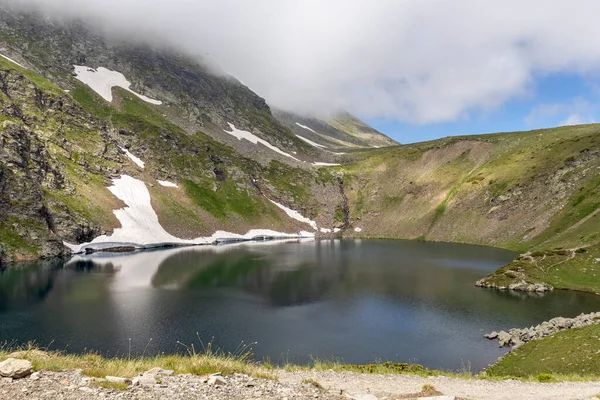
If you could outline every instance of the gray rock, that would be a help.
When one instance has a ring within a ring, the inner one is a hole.
[[[510,344],[512,337],[509,333],[504,331],[500,331],[498,334],[498,343],[500,347],[508,346]]]
[[[159,375],[162,370],[162,369],[158,367],[155,367],[149,370],[144,372],[143,375]]]
[[[484,337],[490,339],[494,339],[498,337],[498,333],[495,331],[489,334],[485,334]]]
[[[156,378],[152,375],[143,375],[133,378],[132,383],[133,386],[153,386],[157,383]]]
[[[8,358],[8,359],[0,363],[0,376],[5,377],[16,379],[22,378],[30,375],[33,371],[31,362],[27,360],[18,359],[12,358]]]
[[[107,381],[111,383],[118,383],[131,384],[132,381],[130,379],[122,377],[111,376],[107,376],[105,377],[106,381]]]
[[[218,375],[211,375],[208,380],[207,384],[213,386],[220,386],[225,385],[228,383],[227,382],[222,376]]]

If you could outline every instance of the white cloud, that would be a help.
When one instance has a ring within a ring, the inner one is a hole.
[[[579,98],[560,103],[542,104],[534,108],[531,112],[525,119],[525,123],[529,126],[534,127],[559,125],[560,126],[592,123],[596,122],[594,115],[600,111],[600,104],[596,103],[592,103],[584,99]]]
[[[570,114],[567,119],[560,123],[559,122],[559,126],[566,126],[575,125],[586,124],[595,123],[596,121],[591,115],[583,116],[577,113],[573,113],[575,114]]]
[[[600,30],[597,17],[600,13],[600,2],[593,0],[429,0],[301,0],[151,0],[17,0],[21,4],[39,4],[95,18],[112,27],[134,30],[142,37],[161,36],[193,54],[209,54],[223,67],[273,104],[286,108],[305,112],[341,108],[365,117],[383,117],[418,124],[451,121],[467,117],[475,110],[489,110],[529,91],[534,73],[569,72],[585,74],[600,67]]]

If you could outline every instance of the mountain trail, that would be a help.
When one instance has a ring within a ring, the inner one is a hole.
[[[344,394],[346,398],[367,399],[366,395],[371,395],[370,399],[393,399],[414,398],[406,395],[420,393],[424,385],[432,385],[436,390],[449,398],[464,399],[470,399],[511,400],[517,397],[521,400],[558,399],[586,399],[595,398],[600,392],[600,382],[572,382],[550,383],[524,382],[513,380],[496,381],[486,380],[453,378],[444,376],[430,377],[424,377],[408,375],[382,375],[364,374],[349,372],[326,372],[298,371],[279,373],[280,383],[296,383],[304,381],[316,381],[330,393],[335,394]]]
[[[138,383],[125,389],[112,388],[102,379],[82,376],[80,370],[57,372],[39,371],[30,377],[14,380],[7,378],[0,378],[0,398],[17,400],[42,399],[84,400],[91,399],[141,399],[145,400],[174,399],[352,399],[372,400],[420,398],[424,385],[440,397],[428,397],[432,399],[514,399],[516,395],[520,400],[547,399],[593,399],[600,393],[600,382],[526,383],[514,380],[493,381],[444,377],[424,377],[405,375],[381,375],[326,371],[299,371],[293,372],[277,371],[278,380],[257,379],[241,374],[214,377],[187,375],[176,375],[147,379],[138,378]],[[124,378],[110,377],[114,381]]]

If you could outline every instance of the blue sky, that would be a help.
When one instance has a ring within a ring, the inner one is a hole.
[[[402,143],[411,143],[458,135],[527,130],[573,124],[597,122],[600,115],[600,81],[591,77],[573,73],[555,73],[551,74],[534,74],[533,81],[522,95],[517,96],[496,107],[489,109],[471,109],[453,121],[441,123],[425,123],[417,124],[403,123],[388,119],[376,118],[364,118],[366,122],[381,132]]]

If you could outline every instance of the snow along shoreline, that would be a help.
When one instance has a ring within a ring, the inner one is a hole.
[[[160,224],[158,216],[152,206],[150,194],[144,182],[127,175],[112,180],[113,185],[107,188],[113,195],[125,203],[126,207],[112,211],[122,226],[117,228],[109,235],[102,235],[95,238],[90,242],[79,244],[63,243],[74,254],[115,251],[131,251],[141,249],[148,249],[193,246],[256,241],[266,241],[314,238],[315,232],[302,231],[295,233],[284,233],[266,229],[253,229],[243,234],[239,234],[223,231],[216,231],[210,236],[191,239],[182,239],[168,233]],[[316,232],[325,233],[338,233],[340,229],[319,228],[316,222],[304,216],[298,212],[267,198],[273,204],[286,213],[290,218],[308,225]],[[274,147],[248,132],[237,130],[233,124],[229,124],[232,130],[229,134],[236,136],[239,140],[243,138],[253,142],[265,144],[270,148]],[[141,169],[145,169],[145,163],[124,147],[120,147],[126,156]],[[169,188],[178,188],[177,184],[172,182],[158,180],[161,186]],[[335,165],[324,163],[314,163],[320,165]],[[355,228],[355,232],[360,232],[361,228]],[[275,147],[277,152],[285,153]]]
[[[121,228],[116,228],[111,235],[102,235],[95,238],[90,242],[79,244],[71,244],[67,242],[62,242],[75,254],[113,250],[127,250],[204,245],[240,242],[247,241],[314,238],[315,234],[307,231],[301,231],[297,233],[284,233],[266,229],[253,229],[243,234],[239,234],[223,231],[217,231],[210,236],[197,238],[189,240],[176,237],[167,232],[159,223],[158,216],[152,207],[150,194],[144,182],[127,175],[123,175],[119,178],[113,179],[113,185],[107,189],[128,206],[113,212],[121,224]]]

